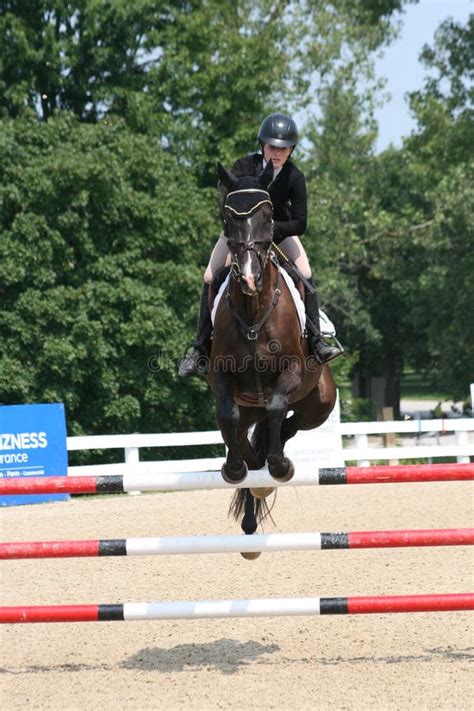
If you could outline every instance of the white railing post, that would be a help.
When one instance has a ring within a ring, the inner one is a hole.
[[[139,447],[124,447],[125,457],[125,463],[128,467],[139,463]],[[139,495],[142,493],[139,491],[129,492],[129,495]]]
[[[468,445],[469,441],[468,436],[468,432],[466,431],[459,430],[455,432],[455,441],[456,445]],[[457,462],[462,463],[470,463],[470,456],[457,456],[456,458]]]
[[[368,449],[368,434],[355,434],[355,445],[356,449]],[[357,459],[357,465],[365,467],[370,466],[370,461],[366,459],[360,459],[362,460]]]

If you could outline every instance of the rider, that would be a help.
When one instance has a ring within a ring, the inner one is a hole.
[[[246,176],[259,176],[269,160],[273,160],[274,176],[269,188],[274,211],[274,229],[273,240],[296,266],[302,275],[312,287],[311,291],[305,287],[305,302],[308,338],[311,351],[323,365],[343,353],[342,349],[325,343],[320,332],[319,321],[319,307],[308,259],[299,237],[306,230],[307,214],[307,202],[305,177],[292,161],[291,156],[298,141],[298,133],[295,121],[283,113],[272,113],[263,120],[257,135],[262,152],[250,154],[236,161],[231,172],[238,178]],[[228,262],[229,252],[225,236],[221,234],[214,248],[204,275],[204,283],[201,295],[196,337],[192,352],[181,360],[179,370],[181,376],[204,373],[203,361],[209,356],[212,327],[209,306],[209,287],[217,273]]]

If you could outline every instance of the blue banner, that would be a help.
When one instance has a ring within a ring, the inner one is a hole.
[[[66,476],[68,463],[67,454],[65,411],[62,403],[56,404],[44,404],[0,406],[0,478],[51,476]],[[70,497],[66,494],[48,494],[46,495],[9,496],[0,497],[0,506],[37,503],[56,500],[64,500]]]

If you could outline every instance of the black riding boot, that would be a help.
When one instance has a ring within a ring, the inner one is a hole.
[[[209,307],[209,287],[204,283],[201,294],[196,337],[194,342],[188,346],[188,351],[192,348],[192,351],[187,354],[180,360],[178,373],[182,378],[193,374],[205,375],[208,370],[208,361],[210,352],[212,328],[211,315]]]
[[[320,331],[319,308],[318,298],[315,290],[312,294],[308,289],[305,289],[306,328],[308,335],[308,340],[311,352],[318,360],[322,365],[343,354],[343,349],[335,346],[331,346],[325,343]],[[311,277],[308,281],[314,289],[314,283]]]

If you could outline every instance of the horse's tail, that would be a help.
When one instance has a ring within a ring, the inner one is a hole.
[[[244,511],[244,516],[242,522],[242,530],[247,534],[253,534],[256,530],[259,523],[268,517],[272,520],[271,511],[275,502],[276,493],[270,508],[265,499],[255,498],[251,493],[250,489],[237,489],[232,499],[229,510],[229,515],[232,514],[237,521]],[[251,438],[251,445],[257,460],[257,468],[262,468],[266,462],[268,447],[268,426],[265,420],[257,423],[253,431]]]
[[[248,488],[236,490],[231,501],[229,509],[229,515],[232,515],[237,521],[244,512],[241,527],[245,534],[254,534],[260,522],[268,517],[273,521],[271,514],[271,510],[275,502],[275,496],[270,507],[265,499],[256,499]]]

